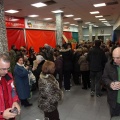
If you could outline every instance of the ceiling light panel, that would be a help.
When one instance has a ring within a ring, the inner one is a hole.
[[[101,3],[99,4],[95,4],[92,6],[97,7],[102,7],[107,5],[105,3]]]
[[[99,11],[92,11],[94,12],[90,12],[90,14],[99,14]]]
[[[55,13],[62,13],[64,11],[60,10],[56,10],[51,12]]]
[[[45,3],[39,2],[40,3],[31,4],[31,6],[38,7],[36,8],[47,6]]]
[[[65,15],[65,17],[73,17],[75,15],[70,14],[69,15]]]
[[[74,20],[81,20],[81,18],[74,18]]]
[[[28,17],[38,17],[40,15],[28,15]]]
[[[99,16],[95,16],[96,18],[100,18],[104,16],[101,15]]]
[[[8,10],[4,12],[11,13],[16,13],[20,11],[14,10],[10,9],[12,10]]]

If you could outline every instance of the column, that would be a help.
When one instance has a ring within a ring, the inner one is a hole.
[[[57,39],[56,44],[62,46],[62,38],[63,30],[62,17],[61,13],[56,13],[56,37],[57,37],[56,41]]]
[[[95,28],[95,40],[98,40],[98,28]]]
[[[89,41],[92,41],[92,25],[89,25]]]
[[[83,21],[81,20],[82,21],[77,21],[78,25],[78,34],[79,44],[82,40],[83,42],[83,28],[82,27]]]
[[[4,52],[8,51],[8,47],[6,33],[6,28],[4,16],[4,6],[3,1],[5,0],[0,0],[0,52]]]

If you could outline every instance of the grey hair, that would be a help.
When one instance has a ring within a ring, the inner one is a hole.
[[[10,62],[10,57],[8,53],[0,53],[0,60],[3,60],[5,62]]]

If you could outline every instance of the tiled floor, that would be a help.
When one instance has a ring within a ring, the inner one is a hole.
[[[60,119],[63,120],[110,120],[109,109],[106,98],[106,92],[104,92],[102,97],[99,97],[99,98],[95,96],[93,97],[90,96],[90,90],[83,90],[82,91],[81,86],[73,86],[70,92],[67,91],[66,93],[64,90],[64,99],[59,104],[58,111],[59,109]],[[43,120],[43,112],[39,110],[38,106],[37,105],[37,99],[38,93],[34,93],[32,99],[29,101],[33,103],[33,106],[31,107],[26,107],[28,108],[21,107],[21,111],[20,120],[37,120],[35,119]]]

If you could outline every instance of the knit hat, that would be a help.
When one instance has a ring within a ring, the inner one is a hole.
[[[38,55],[36,56],[36,60],[42,61],[45,60],[43,57],[44,56]]]

